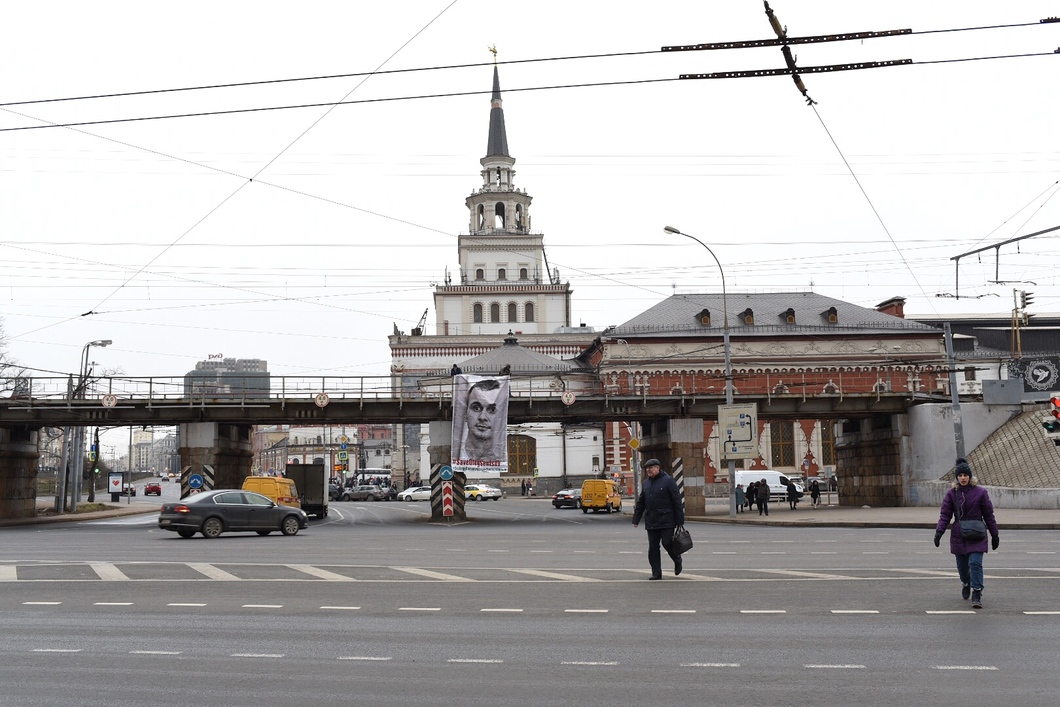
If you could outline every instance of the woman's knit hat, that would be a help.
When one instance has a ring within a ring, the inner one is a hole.
[[[966,459],[962,458],[958,458],[956,461],[955,472],[955,478],[963,474],[971,477],[972,474],[970,465]]]

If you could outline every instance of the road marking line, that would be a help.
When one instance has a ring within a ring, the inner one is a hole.
[[[359,610],[362,608],[359,606],[321,606],[320,609],[323,610]]]
[[[595,554],[595,551],[589,550],[574,550],[573,553],[576,554]],[[1054,553],[1041,553],[1044,554],[1056,554]]]
[[[58,649],[46,648],[44,649],[33,649],[32,653],[33,652],[54,653],[74,653],[81,652],[83,649]]]
[[[297,571],[328,581],[358,581],[353,578],[316,567],[311,565],[301,564],[288,564],[286,566]]]
[[[955,570],[951,571],[944,571],[921,569],[910,569],[885,568],[886,571],[906,573],[920,574],[939,577],[956,577],[957,573]]]
[[[697,610],[671,610],[653,609],[650,613],[675,614],[695,614]]]
[[[712,554],[719,555],[733,555],[738,554],[734,551],[712,551],[711,555]]]
[[[548,550],[530,550],[530,553],[551,553],[554,551]]]
[[[618,555],[619,554],[643,554],[639,551],[619,551]]]
[[[283,605],[273,604],[244,604],[241,608],[274,608],[276,609],[283,608]]]
[[[252,653],[237,653],[235,654],[230,654],[230,657],[264,658],[284,658],[285,654]]]
[[[939,670],[983,670],[990,671],[999,669],[995,666],[960,666],[962,665],[948,666],[938,665],[933,668]]]
[[[879,614],[879,610],[864,610],[850,609],[848,610],[838,609],[836,610],[831,610],[831,613],[836,614]]]
[[[392,660],[392,657],[360,656],[340,656],[337,660],[360,661],[388,661]]]
[[[608,613],[609,610],[605,609],[565,609],[564,612],[567,613]]]
[[[561,665],[571,665],[594,666],[614,666],[620,664],[616,661],[563,661]]]
[[[17,581],[17,566],[13,565],[0,565],[0,581]]]
[[[785,614],[787,610],[740,610],[740,613],[745,614]]]
[[[864,551],[860,554],[867,555],[881,555],[890,554],[889,552],[885,551]]]
[[[132,606],[134,602],[95,602],[94,605],[99,606]]]
[[[88,564],[102,581],[129,581],[129,577],[126,575],[112,563],[94,562]]]
[[[214,580],[225,581],[238,581],[241,579],[236,576],[207,563],[187,563],[187,567],[199,572],[209,578]]]
[[[509,569],[509,571],[538,577],[575,582],[595,582],[602,581],[597,579],[543,571],[539,570],[525,569]]]
[[[505,661],[498,659],[448,659],[447,662],[450,663],[472,663],[495,664],[499,664]]]
[[[143,650],[135,650],[133,651],[129,651],[130,654],[145,655],[179,655],[183,652],[177,651],[165,651]]]
[[[741,664],[737,663],[683,663],[678,666],[681,667],[701,667],[724,668],[730,667],[735,668],[741,667]]]
[[[811,669],[865,669],[866,665],[850,664],[808,664],[803,666],[804,668]]]
[[[831,555],[838,554],[837,551],[811,551],[810,555],[811,554],[820,555]]]
[[[179,607],[204,607],[208,604],[202,603],[170,603],[166,606]]]
[[[788,576],[805,577],[817,579],[836,580],[849,580],[856,579],[855,577],[825,573],[812,572],[793,570],[771,569],[756,570],[756,571],[771,574],[776,574]]]
[[[1055,551],[1027,551],[1026,554],[1033,555],[1054,555],[1058,553]]]
[[[25,605],[46,605],[50,606],[59,605],[63,602],[57,601],[26,601],[22,603]]]
[[[399,607],[398,610],[401,611],[440,611],[440,607]]]
[[[492,553],[507,553],[510,551],[506,549],[488,549],[487,552]]]
[[[520,608],[484,608],[479,610],[482,612],[503,612],[520,613],[524,610]]]
[[[1060,611],[1025,611],[1021,613],[1028,615],[1060,615]]]
[[[418,568],[412,567],[392,566],[391,569],[427,578],[445,581],[460,582],[474,582],[475,580],[464,577]]]
[[[785,551],[764,551],[759,554],[768,555],[784,555],[789,554]]]
[[[961,614],[965,614],[974,615],[976,612],[972,610],[929,610],[924,613],[931,615],[940,615]]]

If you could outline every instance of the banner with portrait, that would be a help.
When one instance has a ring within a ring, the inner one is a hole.
[[[498,476],[508,469],[507,423],[510,380],[508,376],[481,376],[466,374],[458,374],[453,377],[453,422],[451,466],[455,472],[463,473],[470,478],[477,478],[485,475]]]

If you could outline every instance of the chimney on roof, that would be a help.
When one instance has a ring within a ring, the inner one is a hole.
[[[876,305],[877,311],[893,316],[904,319],[904,305],[906,301],[904,297],[897,296],[889,299]]]

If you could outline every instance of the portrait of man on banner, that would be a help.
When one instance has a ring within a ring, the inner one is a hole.
[[[490,377],[462,374],[453,377],[453,408],[452,467],[455,472],[461,472],[473,478],[484,474],[497,475],[507,470],[507,422],[510,378],[506,376]]]

